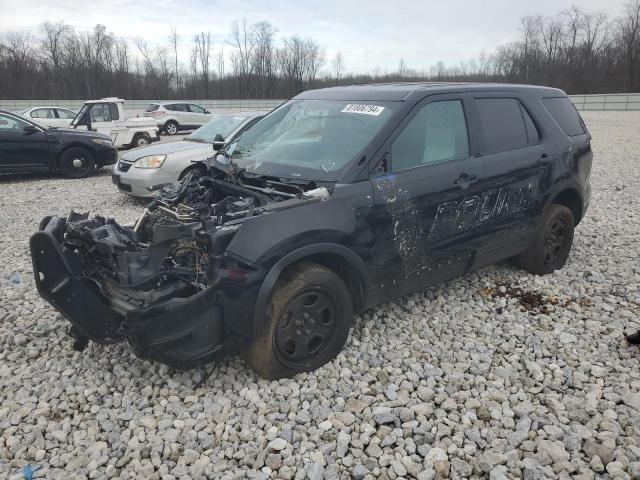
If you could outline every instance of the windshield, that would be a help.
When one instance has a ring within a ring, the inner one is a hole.
[[[316,100],[293,100],[283,105],[236,139],[225,148],[225,153],[237,162],[239,166],[258,173],[272,176],[323,181],[337,181],[341,170],[357,157],[390,118],[395,108],[394,102],[367,102]]]
[[[215,118],[189,135],[186,139],[213,144],[215,136],[219,133],[225,139],[245,121],[249,116],[235,115],[220,115]]]

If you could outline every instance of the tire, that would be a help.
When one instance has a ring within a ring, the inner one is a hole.
[[[266,321],[263,329],[243,353],[243,357],[250,367],[262,377],[269,379],[275,379],[292,376],[298,373],[313,371],[336,357],[345,344],[353,319],[352,301],[345,284],[335,273],[320,265],[309,262],[302,262],[284,273],[274,287],[266,312]]]
[[[134,148],[146,146],[151,144],[151,140],[148,134],[142,133],[140,133],[135,135],[131,145]]]
[[[95,166],[95,160],[90,151],[80,147],[72,147],[62,152],[58,159],[58,168],[61,174],[68,178],[85,178],[90,174]]]
[[[540,275],[549,274],[565,265],[571,249],[574,233],[574,218],[570,209],[562,205],[552,204],[545,211],[533,239],[528,248],[515,257],[515,262],[522,268],[531,273]]]
[[[175,135],[179,132],[179,127],[178,123],[172,120],[167,122],[164,126],[164,130],[167,135]]]

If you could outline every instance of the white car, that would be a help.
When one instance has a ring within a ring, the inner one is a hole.
[[[23,110],[17,113],[28,118],[34,119],[39,123],[49,127],[66,128],[70,127],[71,122],[75,117],[77,113],[66,108],[57,107],[44,106],[40,107],[34,107]]]
[[[114,170],[112,179],[122,193],[137,197],[151,197],[155,195],[157,189],[164,185],[177,182],[190,168],[197,168],[197,162],[205,160],[213,155],[215,151],[222,147],[261,119],[268,112],[242,112],[238,113],[218,115],[211,121],[180,141],[161,143],[151,146],[137,148],[122,154]]]
[[[213,114],[205,108],[196,104],[184,102],[162,102],[160,103],[152,103],[147,106],[143,115],[155,119],[160,130],[170,135],[175,135],[181,130],[187,130],[201,127],[207,123],[213,118]]]

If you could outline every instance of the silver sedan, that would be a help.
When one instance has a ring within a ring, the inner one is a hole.
[[[122,154],[115,168],[112,177],[113,182],[122,193],[137,197],[152,197],[160,186],[178,181],[189,169],[194,168],[194,162],[204,160],[213,155],[214,151],[220,148],[251,126],[264,116],[267,112],[242,112],[238,113],[218,115],[211,121],[180,141],[161,143],[150,146],[133,149]]]

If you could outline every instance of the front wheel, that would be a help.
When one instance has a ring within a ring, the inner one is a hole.
[[[516,263],[528,272],[541,275],[551,273],[565,265],[571,249],[574,233],[574,218],[570,209],[564,206],[556,204],[551,204],[542,215],[539,226],[529,247],[514,258]]]
[[[62,175],[68,178],[83,178],[87,177],[95,166],[95,160],[93,156],[89,151],[79,147],[72,147],[62,152],[58,160],[58,168]]]
[[[273,379],[292,376],[298,373],[313,371],[333,359],[342,349],[347,339],[353,316],[352,303],[347,286],[335,273],[320,265],[309,262],[303,262],[284,273],[282,278],[276,283],[266,313],[266,323],[263,330],[242,354],[251,368],[264,378]]]

